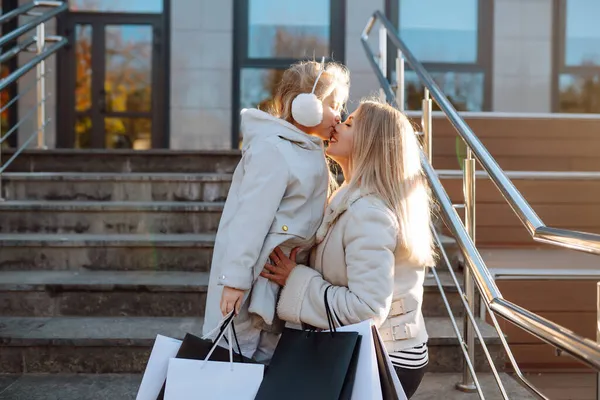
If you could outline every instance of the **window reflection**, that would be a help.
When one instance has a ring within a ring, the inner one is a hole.
[[[567,2],[566,18],[565,61],[566,65],[572,66],[585,65],[600,65],[600,25],[598,22],[598,16],[600,16],[600,2],[597,0],[571,0]]]
[[[69,0],[69,9],[72,11],[114,12],[129,13],[163,13],[163,0],[129,0],[125,1],[121,0]]]
[[[75,37],[76,39],[75,47],[76,67],[75,105],[76,111],[87,111],[91,106],[92,68],[92,25],[77,25]]]
[[[284,70],[278,69],[244,68],[241,72],[241,101],[240,103],[242,108],[249,108],[254,107],[264,110],[268,109],[275,94],[278,83],[281,81]]]
[[[559,112],[576,113],[600,113],[600,73],[597,75],[579,76],[567,74],[560,75],[559,86]]]
[[[441,73],[431,73],[432,77],[453,105],[459,111],[481,111],[483,107],[484,79],[484,74],[480,72],[467,73],[449,72]],[[421,110],[424,93],[424,89],[417,76],[412,70],[405,73],[405,98],[407,110]],[[434,101],[433,106],[434,110],[440,110]]]
[[[119,111],[151,111],[151,89],[152,27],[141,25],[111,25],[106,27],[106,76],[105,80],[106,104],[106,111],[110,112]]]
[[[330,2],[322,0],[306,0],[293,2],[277,0],[249,0],[249,18],[248,55],[252,58],[298,58],[327,56],[329,52],[330,32]]]
[[[473,63],[477,62],[478,16],[478,0],[399,0],[399,20],[400,36],[418,59],[423,62]]]

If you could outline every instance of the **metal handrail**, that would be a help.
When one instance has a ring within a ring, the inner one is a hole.
[[[540,316],[504,299],[474,243],[474,183],[477,176],[474,166],[473,153],[485,170],[484,176],[489,176],[536,240],[597,254],[600,254],[600,235],[546,227],[530,206],[465,122],[459,115],[425,69],[409,51],[390,22],[377,10],[369,20],[361,38],[361,42],[386,98],[393,105],[402,110],[404,106],[398,104],[390,84],[385,77],[387,38],[398,47],[397,69],[400,80],[403,76],[405,58],[425,85],[425,98],[423,102],[423,121],[424,142],[421,154],[421,164],[447,227],[449,228],[465,258],[465,294],[467,314],[465,321],[466,329],[474,306],[471,278],[475,281],[487,309],[501,316],[532,335],[561,350],[583,363],[600,371],[600,345]],[[456,177],[457,171],[435,171],[431,164],[431,107],[430,92],[442,110],[451,121],[467,145],[468,168],[463,171],[465,180],[465,202],[467,217],[464,225],[440,181],[440,177]],[[379,63],[368,43],[369,34],[378,19],[382,24],[379,39],[381,43]],[[474,342],[473,335],[478,334],[472,322],[465,331],[465,340],[462,344],[469,349],[465,359],[467,367],[472,363]],[[474,373],[469,381],[469,372],[465,369],[462,382],[456,388],[469,391],[476,390],[481,393],[478,384],[473,385]],[[528,382],[516,365],[517,376],[537,397],[546,398]],[[567,174],[551,173],[544,175],[537,172],[537,176],[565,178]],[[505,340],[502,341],[512,364],[517,364]],[[403,86],[399,86],[398,98],[403,99]],[[501,332],[497,321],[493,318],[494,326]],[[597,179],[592,173],[584,178]],[[503,390],[502,384],[498,382],[499,389]],[[535,176],[535,172],[523,176]],[[455,318],[450,311],[450,319]]]
[[[378,19],[387,32],[387,36],[391,41],[402,53],[403,57],[420,79],[440,108],[445,114],[482,166],[487,172],[498,189],[529,232],[534,240],[594,254],[600,254],[600,234],[582,233],[564,229],[547,227],[500,167],[482,143],[452,105],[431,76],[402,41],[393,25],[380,11],[376,11],[369,20],[362,34],[361,39],[363,46],[368,51],[370,64],[379,68],[367,41],[369,34]],[[383,89],[388,100],[395,103],[395,97],[389,84],[384,77]]]
[[[0,140],[0,200],[2,200],[2,174],[8,167],[27,147],[37,136],[37,148],[45,149],[45,130],[51,119],[46,117],[46,105],[49,94],[46,94],[46,73],[45,60],[67,44],[67,39],[60,36],[46,35],[45,23],[68,9],[68,3],[61,1],[39,0],[22,5],[0,17],[0,25],[20,16],[27,14],[35,17],[0,38],[0,48],[30,31],[36,29],[35,36],[25,40],[3,53],[0,57],[0,62],[4,62],[16,56],[23,51],[30,51],[29,47],[35,43],[35,56],[0,81],[0,91],[6,89],[36,67],[36,78],[35,83],[1,106],[3,111],[14,105],[18,100],[35,85],[37,102],[21,119],[14,124]],[[6,162],[2,163],[2,143],[8,139],[22,124],[35,114],[36,116],[36,128]],[[50,10],[35,14],[30,12],[37,7],[50,7]],[[47,46],[47,42],[52,44]]]

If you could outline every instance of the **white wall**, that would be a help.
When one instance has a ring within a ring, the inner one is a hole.
[[[170,141],[172,149],[228,149],[231,145],[231,103],[233,28],[232,24],[233,14],[233,0],[172,0],[171,7],[171,123]]]
[[[369,64],[364,50],[361,44],[360,37],[369,18],[375,10],[384,10],[384,0],[347,0],[346,23],[346,64],[350,71],[351,75],[351,79],[350,100],[348,106],[350,112],[356,108],[361,98],[376,94],[378,93],[379,84],[370,64]],[[378,49],[378,24],[371,33],[370,38],[370,45],[377,55]]]
[[[496,0],[494,17],[493,111],[514,112],[551,112],[552,62],[552,42],[553,0]]]

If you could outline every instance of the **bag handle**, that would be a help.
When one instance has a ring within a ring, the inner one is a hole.
[[[216,331],[220,329],[219,333],[216,338],[211,349],[206,357],[203,362],[201,369],[205,366],[209,360],[212,354],[216,349],[220,340],[224,337],[226,331],[230,340],[224,339],[228,345],[230,358],[230,367],[233,371],[233,339],[237,345],[239,354],[243,363],[243,356],[235,330],[233,320],[235,315],[234,315],[233,311],[227,315],[215,329],[203,337],[203,340],[210,336]]]
[[[328,293],[329,289],[333,287],[333,285],[329,285],[325,290],[324,295],[324,301],[325,309],[327,317],[329,329],[332,334],[337,332],[336,330],[334,317],[329,304],[328,297]]]

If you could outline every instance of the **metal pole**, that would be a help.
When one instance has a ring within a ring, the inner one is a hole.
[[[465,228],[474,244],[476,235],[475,228],[476,224],[475,217],[475,171],[476,167],[471,148],[467,148],[467,156],[465,160],[464,177],[465,219]],[[475,334],[474,329],[467,315],[464,316],[464,339],[466,343],[470,362],[475,366]],[[471,311],[475,316],[475,292],[474,283],[471,272],[467,266],[464,270],[465,288],[465,296]],[[476,392],[476,387],[465,360],[463,364],[463,380],[455,385],[457,389],[464,392]]]
[[[424,151],[430,164],[433,166],[432,149],[432,102],[429,91],[426,87],[424,90],[424,98],[422,102],[422,127],[424,135],[424,140],[423,145]]]
[[[43,60],[39,62],[36,68],[37,86],[37,127],[38,131],[37,148],[42,149],[46,149],[45,140],[45,118],[46,120],[45,109],[46,106],[45,101],[45,61]],[[45,45],[45,24],[41,23],[36,28],[36,48],[38,56],[43,52]]]
[[[382,26],[379,30],[379,67],[384,77],[387,77],[387,32],[386,28]],[[380,100],[383,102],[387,102],[385,91],[380,87]]]
[[[396,64],[397,85],[396,96],[396,101],[399,107],[400,111],[405,112],[405,63],[403,55],[402,57],[402,53],[399,49],[397,53]]]
[[[596,335],[596,339],[599,344],[600,342],[600,282],[598,282],[597,285],[597,314]],[[596,372],[596,400],[600,400],[600,372]]]

